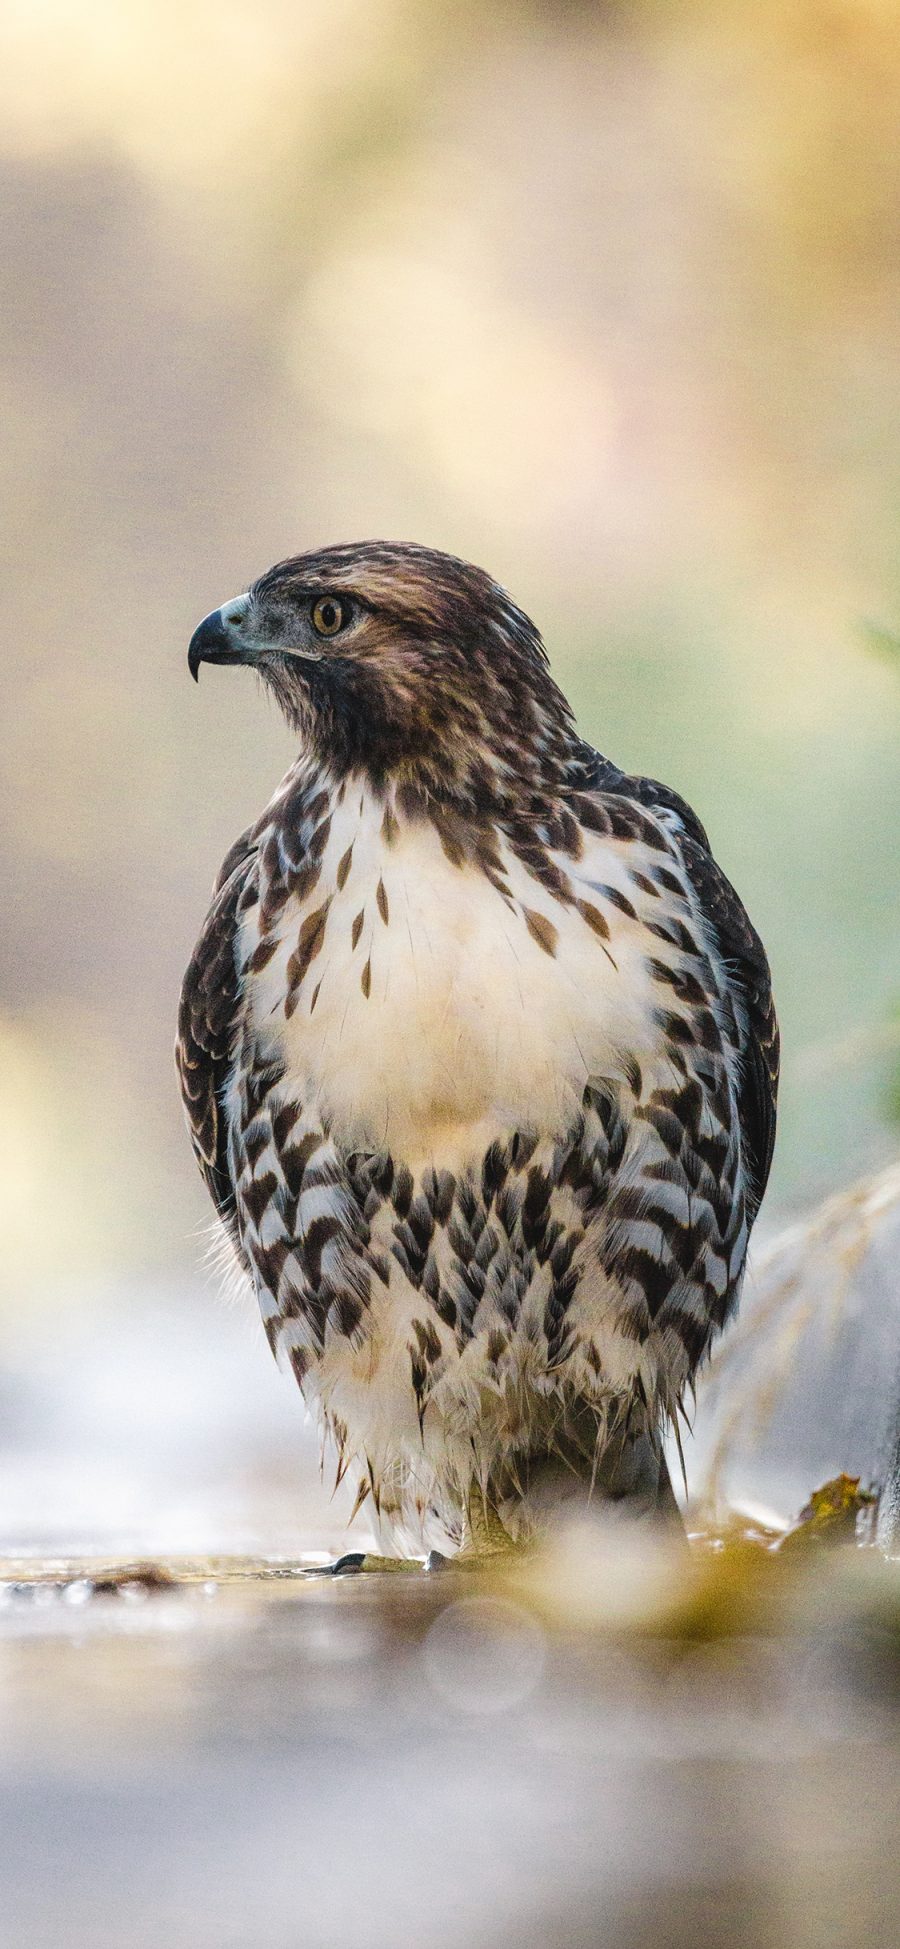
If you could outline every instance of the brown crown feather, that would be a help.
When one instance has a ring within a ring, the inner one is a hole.
[[[321,758],[338,770],[359,769],[380,786],[390,777],[474,810],[560,785],[581,752],[568,704],[552,678],[539,631],[499,585],[483,571],[449,555],[415,545],[372,541],[325,548],[276,564],[250,591],[254,607],[277,628],[288,625],[292,614],[330,593],[357,605],[359,620],[347,636],[324,640],[318,662],[287,655],[269,657],[262,671],[290,720],[315,744]]]

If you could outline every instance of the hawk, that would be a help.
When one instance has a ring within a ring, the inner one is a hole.
[[[692,809],[668,786],[624,772],[580,738],[535,626],[486,572],[421,546],[374,542],[325,548],[284,562],[199,624],[188,649],[193,676],[202,662],[251,666],[273,693],[299,740],[299,754],[264,811],[228,852],[181,991],[177,1059],[191,1137],[209,1192],[259,1300],[271,1347],[313,1405],[395,1548],[439,1529],[467,1550],[489,1550],[532,1531],[569,1491],[655,1511],[675,1508],[662,1447],[713,1339],[737,1305],[750,1230],[767,1182],[775,1130],[779,1041],[765,951]]]

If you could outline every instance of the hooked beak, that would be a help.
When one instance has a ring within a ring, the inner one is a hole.
[[[193,679],[198,681],[200,662],[231,665],[253,662],[253,649],[240,634],[239,625],[246,606],[246,599],[242,598],[211,612],[200,622],[191,639],[188,650],[188,666]]]

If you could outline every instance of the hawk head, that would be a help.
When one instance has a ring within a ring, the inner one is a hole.
[[[339,771],[362,770],[380,785],[392,774],[424,788],[476,802],[543,781],[566,762],[576,742],[567,703],[551,678],[536,626],[486,573],[451,556],[414,545],[368,542],[336,546],[296,557],[271,568],[248,591],[205,617],[191,639],[187,662],[196,679],[201,662],[245,664],[255,669],[272,690],[289,721],[322,761]]]

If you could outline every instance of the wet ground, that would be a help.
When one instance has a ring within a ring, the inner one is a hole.
[[[573,1532],[550,1553],[483,1580],[460,1571],[335,1579],[295,1560],[11,1561],[0,1565],[0,1942],[46,1949],[395,1949],[401,1945],[536,1949],[734,1944],[796,1949],[894,1949],[900,1938],[900,1566],[850,1542],[773,1547],[768,1535],[697,1541],[689,1552],[594,1528]]]

